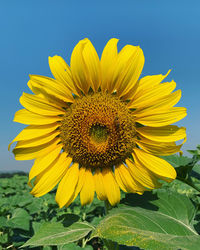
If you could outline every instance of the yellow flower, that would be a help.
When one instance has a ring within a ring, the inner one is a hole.
[[[173,154],[180,151],[182,145],[176,145],[175,141],[186,138],[185,128],[171,125],[186,116],[186,109],[182,107],[173,107],[181,97],[181,90],[173,91],[177,85],[174,81],[161,83],[168,74],[148,76],[139,79],[144,63],[144,56],[140,47],[127,45],[118,53],[117,46],[118,40],[114,38],[108,41],[104,49],[100,60],[94,47],[88,39],[81,40],[75,47],[72,53],[70,66],[59,56],[49,57],[49,63],[51,71],[55,79],[31,74],[28,84],[33,94],[23,93],[20,102],[25,108],[16,112],[14,121],[28,125],[12,142],[17,142],[13,152],[17,160],[27,160],[36,159],[29,175],[29,182],[35,178],[32,194],[38,197],[44,195],[58,184],[56,200],[60,207],[67,206],[71,204],[80,192],[81,205],[92,203],[95,191],[99,200],[108,200],[112,206],[120,201],[120,187],[123,191],[141,194],[145,191],[160,187],[160,179],[169,182],[176,178],[176,172],[173,167],[158,156]]]

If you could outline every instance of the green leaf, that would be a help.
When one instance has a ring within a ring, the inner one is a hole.
[[[176,168],[182,166],[186,166],[192,162],[192,159],[185,156],[171,155],[169,156],[163,156],[162,158],[169,162],[172,166]]]
[[[15,209],[12,215],[11,219],[8,220],[6,225],[12,228],[16,228],[26,230],[28,231],[29,230],[30,222],[30,216],[27,211],[21,208],[16,208],[18,209]]]
[[[200,237],[194,229],[191,222],[193,221],[195,208],[188,198],[179,194],[162,191],[157,196],[153,195],[148,201],[147,199],[140,202],[140,208],[138,201],[141,196],[134,200],[129,196],[130,203],[124,202],[128,205],[122,205],[118,208],[111,210],[109,215],[102,220],[93,233],[91,237],[98,237],[114,241],[127,246],[137,246],[141,248],[150,250],[163,249],[169,250],[172,249],[186,249],[195,250],[199,248],[200,241]],[[150,208],[148,210],[141,207],[141,206]],[[130,205],[134,206],[136,207],[131,207]]]
[[[70,243],[68,244],[62,245],[57,247],[58,249],[59,250],[82,250],[80,249],[84,250],[82,249],[88,250],[92,250],[93,249],[91,245],[90,247],[89,245],[83,248],[74,243]]]
[[[94,229],[95,228],[88,223],[86,222],[76,222],[71,225],[68,227],[64,227],[62,223],[56,222],[49,222],[44,224],[43,224],[33,237],[24,244],[23,247],[28,246],[35,246],[60,245],[67,244],[73,242],[74,242],[86,236],[90,231]]]

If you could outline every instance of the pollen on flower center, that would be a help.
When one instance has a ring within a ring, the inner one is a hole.
[[[127,107],[125,103],[118,98],[112,95],[100,93],[94,93],[75,100],[75,102],[67,109],[60,126],[60,134],[61,140],[64,146],[63,150],[67,152],[72,157],[74,162],[78,162],[80,165],[94,167],[103,167],[116,165],[124,161],[131,153],[135,145],[134,138],[136,133],[135,130],[135,125],[134,118],[130,111]]]

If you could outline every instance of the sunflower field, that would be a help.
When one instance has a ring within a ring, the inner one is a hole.
[[[173,155],[163,157],[176,169],[177,175],[176,180],[171,183],[163,183],[162,188],[149,192],[145,192],[144,195],[121,193],[122,198],[120,203],[111,210],[107,205],[107,214],[105,215],[104,203],[95,197],[93,203],[82,207],[78,198],[67,208],[60,209],[55,201],[55,189],[42,197],[36,198],[29,193],[31,189],[27,184],[28,180],[28,176],[24,173],[10,174],[1,174],[0,189],[0,241],[1,249],[79,249],[146,249],[150,250],[163,249],[199,249],[200,239],[199,232],[200,234],[200,199],[199,195],[200,189],[200,166],[198,162],[200,159],[200,145],[198,145],[196,150],[189,150],[192,157]]]

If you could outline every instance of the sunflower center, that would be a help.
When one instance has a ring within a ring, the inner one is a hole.
[[[134,118],[131,112],[127,107],[125,103],[115,96],[103,93],[95,93],[75,99],[75,102],[67,109],[60,126],[60,137],[63,144],[63,150],[68,153],[68,155],[72,157],[74,162],[78,162],[80,165],[94,167],[110,167],[114,165],[122,163],[132,152],[135,145],[134,138],[136,133],[135,130],[135,125]]]
[[[108,137],[108,130],[106,126],[98,124],[94,124],[96,125],[92,125],[92,128],[91,126],[89,134],[91,138],[94,142],[95,142],[100,144],[104,142],[106,142],[106,141]]]

